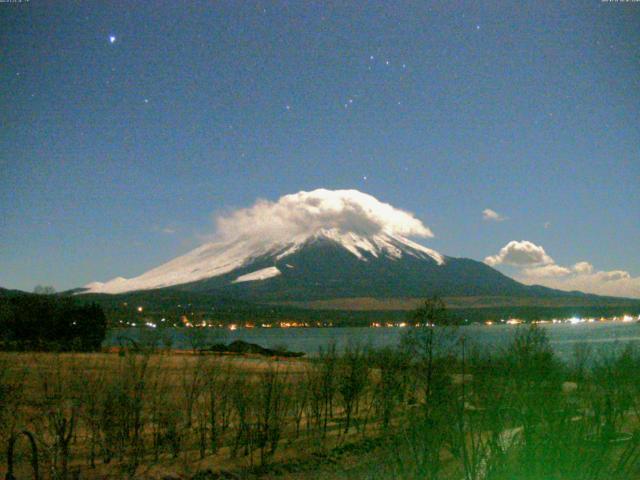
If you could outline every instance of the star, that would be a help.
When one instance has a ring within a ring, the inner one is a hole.
[[[367,181],[367,176],[365,175],[362,177],[363,181]]]
[[[115,35],[111,35],[110,34],[109,39],[110,44],[114,44],[115,43],[117,39]]]
[[[149,101],[146,97],[144,100],[145,105],[146,104],[150,103],[149,102]]]
[[[476,26],[476,30],[480,30],[480,26],[478,23]]]
[[[291,107],[288,103],[285,107],[287,111],[291,110]]]

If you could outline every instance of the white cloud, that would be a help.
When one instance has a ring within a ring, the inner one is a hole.
[[[491,221],[500,222],[506,220],[506,217],[491,209],[487,208],[482,211],[483,220],[487,221]]]
[[[554,264],[550,264],[539,267],[526,268],[521,271],[525,276],[534,277],[562,277],[568,275],[572,273],[571,269]]]
[[[543,247],[528,241],[524,240],[522,241],[512,241],[503,247],[498,254],[486,257],[483,261],[491,266],[495,266],[503,264],[521,267],[530,267],[546,265],[555,263],[553,259],[547,255]]]
[[[572,267],[573,271],[579,274],[589,274],[593,272],[593,267],[590,263],[585,261],[582,261],[577,263]]]
[[[485,259],[485,263],[494,266],[504,264],[517,267],[519,271],[515,278],[525,284],[537,284],[566,291],[577,290],[588,293],[603,295],[640,298],[640,277],[632,277],[629,272],[623,270],[601,271],[596,271],[591,263],[584,261],[578,262],[570,267],[559,265],[546,253],[543,247],[527,241],[511,241],[501,249],[497,255],[490,256]]]
[[[177,229],[174,227],[170,225],[162,226],[158,225],[154,225],[151,229],[152,232],[160,233],[170,235],[177,233]]]
[[[523,271],[521,276],[516,276],[516,279],[526,284],[538,284],[553,288],[569,291],[575,290],[602,295],[640,298],[640,277],[632,277],[627,271],[600,271],[589,273],[575,273],[560,277],[547,277],[536,275]]]
[[[616,270],[612,271],[607,271],[597,272],[595,275],[603,281],[608,282],[620,280],[626,280],[631,279],[631,275],[628,272],[620,270]]]
[[[409,237],[433,237],[432,231],[412,214],[379,201],[372,196],[355,190],[334,190],[318,189],[310,192],[300,192],[284,196],[275,202],[259,200],[251,207],[234,211],[230,214],[216,218],[216,238],[220,240],[255,238],[289,241],[294,237],[311,235],[322,229],[335,229],[342,232],[352,232],[364,235],[384,233]]]

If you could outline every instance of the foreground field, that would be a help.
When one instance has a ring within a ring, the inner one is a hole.
[[[591,358],[586,350],[578,349],[571,365],[562,365],[555,359],[543,331],[535,328],[517,330],[509,349],[491,353],[475,351],[469,341],[443,329],[416,329],[399,349],[373,350],[353,346],[339,356],[330,346],[312,360],[140,352],[82,354],[0,353],[0,476],[11,470],[15,478],[32,478],[35,468],[41,478],[314,478],[533,479],[640,479],[640,378],[640,355],[630,348],[614,358]]]

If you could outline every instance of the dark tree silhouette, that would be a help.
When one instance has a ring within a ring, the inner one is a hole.
[[[7,350],[67,350],[90,351],[99,349],[106,334],[107,322],[106,317],[101,307],[95,304],[81,304],[71,298],[52,295],[21,294],[8,297],[0,297],[0,348]]]

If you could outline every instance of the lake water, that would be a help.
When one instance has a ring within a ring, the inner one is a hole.
[[[320,347],[325,347],[334,341],[339,351],[351,342],[375,347],[394,346],[399,344],[401,337],[410,329],[406,328],[360,328],[276,328],[240,329],[233,331],[222,329],[204,329],[200,331],[205,343],[229,342],[240,339],[249,342],[256,343],[268,348],[285,347],[292,351],[304,352],[309,355],[316,355]],[[640,323],[603,322],[575,324],[545,324],[540,326],[547,331],[552,347],[563,360],[570,360],[577,344],[589,345],[594,354],[616,352],[631,342],[640,347]],[[499,348],[509,343],[518,327],[510,325],[473,325],[460,327],[457,334],[463,334],[468,340],[481,347]],[[105,343],[110,346],[119,345],[124,337],[139,340],[144,337],[149,338],[152,333],[138,328],[117,329],[109,332]],[[154,332],[160,337],[170,337],[173,348],[191,348],[190,330],[180,328]]]

